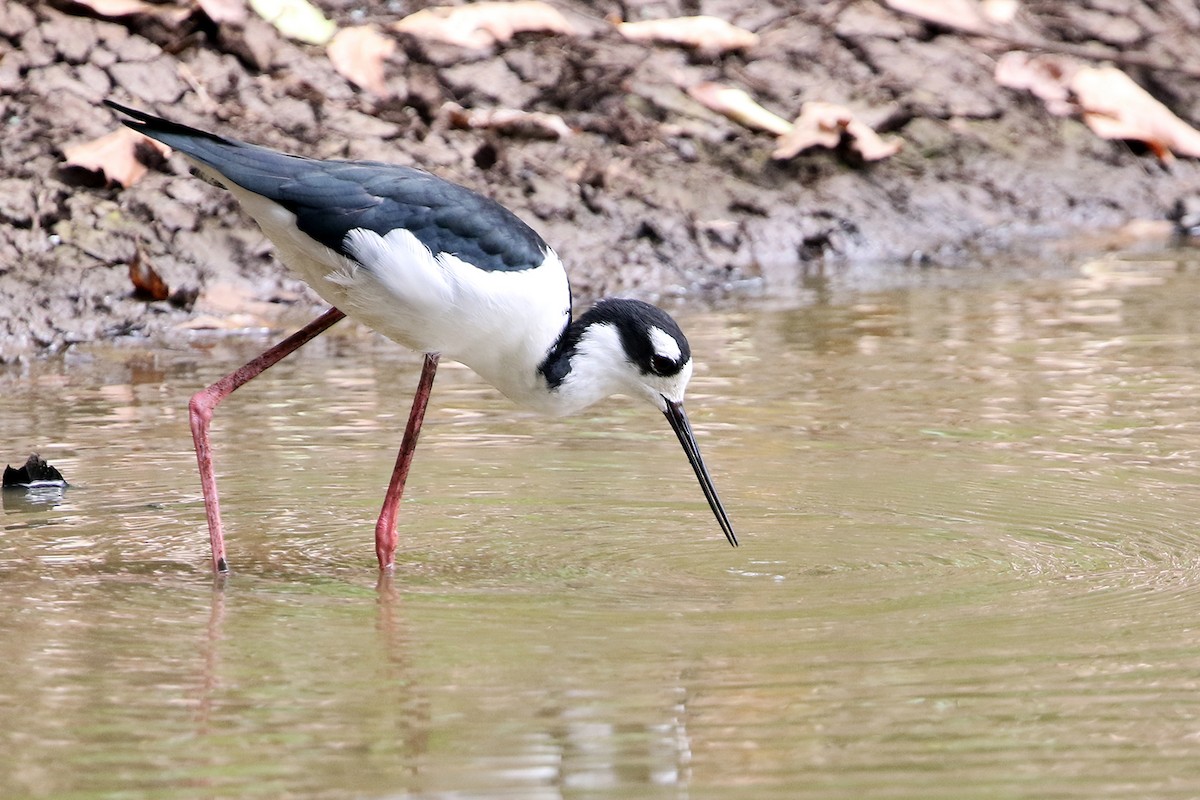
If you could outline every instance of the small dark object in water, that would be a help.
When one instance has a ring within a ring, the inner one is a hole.
[[[32,453],[23,467],[16,469],[7,464],[3,476],[3,488],[35,488],[56,486],[65,487],[67,483],[58,469],[50,465],[36,453]]]

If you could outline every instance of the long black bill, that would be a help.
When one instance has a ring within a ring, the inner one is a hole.
[[[668,400],[665,415],[678,438],[700,483],[705,496],[721,528],[730,544],[736,547],[738,543],[731,524],[718,496],[702,459],[687,417],[682,404]]]

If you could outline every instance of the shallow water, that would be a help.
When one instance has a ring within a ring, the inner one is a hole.
[[[701,362],[689,393],[689,414],[743,546],[727,547],[669,429],[657,412],[617,399],[578,419],[548,420],[517,412],[462,368],[441,369],[402,515],[402,546],[393,583],[377,586],[371,533],[419,360],[351,326],[308,347],[219,408],[214,431],[233,575],[214,587],[185,409],[188,394],[263,347],[261,336],[198,340],[191,345],[90,347],[0,373],[0,442],[12,463],[36,448],[74,484],[61,497],[4,496],[0,541],[0,797],[808,798],[1163,798],[1200,796],[1200,498],[1194,485],[1200,463],[1200,262],[1193,256],[1105,258],[1047,272],[1003,266],[944,272],[896,269],[872,289],[815,277],[793,301],[749,302],[717,312],[678,314]]]

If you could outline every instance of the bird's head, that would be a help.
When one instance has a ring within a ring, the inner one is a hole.
[[[580,319],[582,334],[579,348],[604,366],[607,378],[614,384],[614,391],[645,399],[665,413],[670,402],[681,403],[693,369],[690,345],[678,324],[663,310],[644,302],[626,299],[607,299],[599,302]]]
[[[665,311],[641,301],[625,299],[606,299],[597,303],[572,325],[576,337],[571,358],[573,377],[590,385],[597,395],[621,393],[645,399],[665,415],[683,448],[722,530],[731,544],[737,546],[736,537],[703,462],[683,406],[684,393],[693,371],[692,355],[688,340],[676,322]]]

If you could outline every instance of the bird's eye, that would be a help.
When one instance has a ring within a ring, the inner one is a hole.
[[[666,375],[672,372],[676,369],[676,365],[675,361],[666,356],[658,355],[654,355],[651,360],[651,367],[654,373],[661,375]]]

